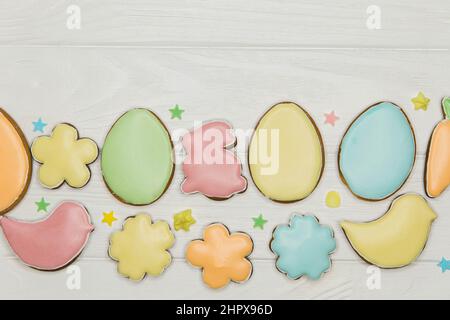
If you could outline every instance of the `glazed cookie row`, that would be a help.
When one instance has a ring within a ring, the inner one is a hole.
[[[265,197],[280,202],[294,202],[308,197],[316,188],[324,169],[324,150],[321,135],[313,120],[305,110],[296,104],[289,102],[275,105],[264,114],[253,133],[248,150],[248,162],[251,176],[256,186]],[[339,147],[338,158],[339,170],[342,180],[355,196],[365,200],[378,201],[391,196],[405,183],[413,168],[416,150],[415,137],[410,121],[400,107],[390,102],[383,102],[371,106],[356,118],[348,128]],[[109,190],[122,202],[133,205],[148,205],[160,198],[171,182],[175,165],[172,141],[169,133],[162,121],[152,112],[146,109],[132,109],[119,118],[108,133],[102,148],[101,167],[105,182]],[[0,113],[1,163],[0,170],[3,178],[0,184],[0,214],[6,213],[18,203],[27,190],[31,175],[31,156],[41,164],[38,175],[43,186],[54,190],[65,182],[72,187],[81,188],[87,184],[91,175],[88,165],[96,160],[99,153],[97,145],[89,138],[79,138],[77,130],[69,124],[58,124],[50,135],[37,138],[32,144],[31,155],[21,130],[2,109]],[[182,136],[182,144],[186,153],[182,167],[185,177],[180,189],[187,194],[199,192],[212,199],[222,200],[247,190],[247,181],[242,175],[241,162],[233,150],[236,142],[232,126],[226,121],[210,121]],[[442,104],[447,118],[437,125],[430,140],[430,146],[426,165],[425,190],[430,197],[438,197],[450,183],[450,122],[448,118],[450,99],[444,99]]]
[[[397,268],[406,266],[415,261],[424,248],[428,238],[432,223],[437,216],[427,203],[424,198],[416,194],[406,194],[394,200],[389,210],[377,220],[365,223],[341,222],[341,226],[350,243],[357,253],[367,262],[382,268]],[[317,280],[330,270],[332,264],[330,256],[337,247],[332,227],[321,225],[314,215],[293,214],[288,225],[279,225],[274,229],[269,247],[276,257],[275,264],[276,268],[290,279],[295,280],[305,276],[313,280]],[[126,219],[122,230],[112,234],[109,247],[109,256],[118,263],[117,270],[123,276],[135,281],[140,281],[147,275],[160,276],[171,263],[170,248],[175,244],[175,236],[167,222],[163,221],[153,222],[149,214],[142,213]],[[221,288],[232,282],[243,283],[250,278],[253,268],[251,257],[254,245],[251,236],[242,232],[233,233],[222,223],[213,223],[205,228],[201,239],[192,240],[185,249],[185,259],[191,266],[201,269],[202,278],[206,285],[214,289]]]
[[[406,194],[395,199],[390,208],[383,216],[374,221],[363,223],[342,221],[341,226],[352,247],[368,263],[384,268],[397,268],[406,266],[416,260],[424,248],[430,233],[432,222],[438,217],[422,196],[415,194]],[[83,250],[93,229],[87,209],[78,203],[65,201],[58,206],[46,219],[32,223],[1,217],[0,225],[13,251],[28,266],[42,270],[56,270],[64,267],[74,260]],[[269,247],[276,257],[276,268],[290,279],[297,279],[304,276],[317,281],[331,266],[330,256],[337,246],[332,228],[320,224],[315,216],[294,214],[287,225],[280,225],[275,228]],[[110,235],[109,256],[118,263],[117,269],[120,274],[135,281],[142,280],[146,275],[159,276],[171,263],[172,259],[169,249],[175,244],[175,236],[167,222],[163,221],[153,222],[148,214],[142,213],[126,219],[122,229]],[[232,233],[222,223],[215,223],[205,228],[202,239],[190,241],[185,251],[186,261],[195,267],[202,269],[202,276],[205,283],[212,288],[221,288],[231,281],[239,283],[247,281],[252,273],[252,265],[250,256],[253,250],[253,239],[247,234],[242,232]],[[195,223],[189,210],[178,215]],[[176,230],[180,229],[176,219],[173,224]]]
[[[324,170],[324,149],[320,132],[309,114],[299,106],[291,102],[278,104],[268,110],[259,121],[252,136],[248,150],[248,161],[251,176],[256,186],[264,196],[279,202],[292,202],[304,199],[314,191]],[[367,108],[348,128],[342,140],[339,150],[339,170],[343,181],[356,196],[362,199],[376,201],[384,199],[395,193],[405,183],[413,168],[416,150],[415,137],[410,121],[400,107],[390,102],[382,102]],[[155,201],[164,193],[171,181],[174,169],[173,148],[170,136],[165,126],[155,114],[145,109],[134,109],[122,116],[113,126],[107,136],[102,151],[101,167],[106,184],[113,194],[124,203],[135,205],[147,205]],[[182,136],[182,144],[186,153],[182,167],[185,177],[180,189],[187,194],[199,192],[210,198],[218,200],[228,199],[235,194],[245,192],[248,181],[242,176],[240,160],[233,151],[236,141],[231,124],[224,121],[210,121]],[[448,139],[448,119],[437,127],[433,135],[427,167],[426,192],[431,197],[438,196],[450,182]],[[83,164],[91,162],[96,158],[95,148],[85,140]],[[71,183],[71,176],[67,176],[68,184],[77,187],[87,180],[88,170],[79,171],[80,183]],[[46,169],[41,167],[40,172],[41,181],[46,185],[42,172]],[[43,161],[37,152],[32,152],[35,159]],[[444,111],[448,101],[443,99]],[[54,163],[63,163],[52,157]]]

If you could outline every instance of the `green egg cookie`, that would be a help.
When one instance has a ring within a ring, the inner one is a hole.
[[[173,153],[173,147],[170,136],[165,126],[155,114],[146,109],[133,109],[122,115],[112,127],[105,140],[102,151],[101,166],[103,177],[110,191],[122,202],[133,205],[148,205],[160,198],[171,182],[174,170]]]

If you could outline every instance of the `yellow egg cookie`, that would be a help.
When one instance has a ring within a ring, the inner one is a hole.
[[[320,133],[312,119],[304,109],[292,102],[283,102],[274,106],[266,112],[257,125],[249,147],[249,167],[252,178],[256,186],[264,195],[272,200],[280,202],[291,202],[301,200],[309,196],[315,189],[322,175],[324,164],[324,154],[322,141]]]

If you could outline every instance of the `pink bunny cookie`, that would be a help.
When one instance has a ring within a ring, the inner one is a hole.
[[[237,193],[245,192],[247,185],[247,181],[241,174],[242,167],[239,158],[231,151],[227,149],[233,147],[236,143],[236,138],[233,133],[231,125],[223,121],[211,121],[198,128],[194,129],[183,137],[182,142],[184,148],[187,154],[183,164],[183,168],[185,179],[180,187],[184,193],[194,193],[199,192],[210,198],[217,200],[227,199]]]

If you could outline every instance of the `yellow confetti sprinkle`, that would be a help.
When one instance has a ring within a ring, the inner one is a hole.
[[[339,192],[335,191],[331,191],[327,193],[325,201],[327,206],[330,208],[336,208],[340,207],[341,201],[340,195]]]
[[[174,215],[174,227],[177,232],[181,229],[187,232],[188,231],[190,230],[190,226],[196,223],[196,221],[192,216],[192,209],[188,209]]]

